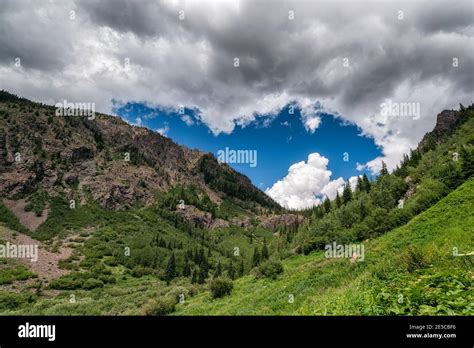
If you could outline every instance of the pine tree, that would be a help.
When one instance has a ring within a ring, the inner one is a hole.
[[[167,265],[165,273],[165,279],[167,283],[168,284],[176,275],[176,262],[175,258],[174,253],[172,253]]]
[[[245,272],[244,263],[244,262],[242,258],[238,271],[239,277],[242,277],[243,276]]]
[[[361,176],[358,176],[357,178],[357,182],[355,190],[355,191],[358,195],[362,190],[363,192],[363,184]]]
[[[324,210],[326,213],[330,213],[329,212],[331,208],[331,203],[328,197],[326,195],[326,197],[323,204],[324,208]]]
[[[214,278],[220,277],[222,274],[222,272],[221,265],[220,260],[217,265],[216,269],[214,273]]]
[[[264,237],[263,245],[261,253],[261,256],[262,260],[267,260],[269,257],[269,252],[267,247],[265,238]]]
[[[341,207],[342,203],[341,199],[339,195],[339,192],[337,192],[336,198],[335,200],[336,208],[340,208]]]
[[[473,175],[474,173],[474,151],[472,150],[468,150],[465,146],[461,146],[460,155],[460,157],[462,161],[461,165],[462,173],[464,178],[467,179]]]
[[[363,186],[363,190],[366,192],[370,192],[371,186],[371,184],[366,174],[364,173],[362,178]]]
[[[380,171],[380,176],[383,176],[388,175],[388,170],[385,162],[383,160],[382,163],[382,169]]]
[[[228,270],[227,272],[230,279],[234,280],[235,278],[235,271],[232,260],[231,260],[229,265]]]
[[[350,200],[351,202],[352,196],[352,192],[349,181],[344,186],[342,198],[344,204],[347,204]]]
[[[260,255],[258,249],[258,247],[255,247],[254,252],[252,259],[252,267],[257,267],[260,262]]]
[[[188,261],[186,259],[185,264],[183,271],[183,276],[185,277],[189,277],[191,274],[191,269]]]
[[[195,270],[192,271],[192,276],[191,283],[193,283],[193,284],[197,282],[197,271]]]
[[[206,273],[202,268],[199,272],[198,278],[197,281],[198,284],[202,284],[204,283],[207,276],[206,277]]]

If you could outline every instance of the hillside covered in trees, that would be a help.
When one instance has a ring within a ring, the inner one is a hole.
[[[181,314],[472,314],[472,216],[474,161],[474,105],[441,113],[434,131],[427,134],[418,147],[406,155],[398,167],[391,174],[384,165],[379,175],[373,178],[361,175],[354,190],[347,184],[334,200],[326,199],[321,205],[302,211],[286,211],[252,184],[250,180],[208,154],[178,146],[170,140],[144,128],[133,127],[113,116],[98,115],[94,122],[83,118],[54,117],[54,107],[36,103],[2,92],[0,96],[0,179],[0,242],[31,240],[40,246],[42,256],[36,266],[13,259],[0,259],[0,314],[148,315]],[[366,254],[329,258],[325,252],[330,245],[362,245]],[[406,288],[399,289],[400,283],[407,283]]]

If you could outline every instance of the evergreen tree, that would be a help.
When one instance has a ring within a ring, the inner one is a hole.
[[[168,262],[165,273],[165,279],[167,283],[168,284],[176,275],[176,263],[174,253],[172,253]]]
[[[326,195],[326,197],[323,204],[325,213],[329,213],[329,212],[331,208],[331,203],[328,197]]]
[[[357,178],[357,182],[355,190],[355,191],[358,195],[362,190],[363,192],[363,184],[361,176],[358,176]]]
[[[220,277],[222,274],[221,264],[219,260],[216,268],[216,269],[214,273],[214,278]]]
[[[206,272],[202,269],[200,269],[197,280],[198,285],[199,284],[203,284],[205,282],[206,276]]]
[[[235,278],[235,271],[232,260],[231,260],[229,265],[228,270],[227,272],[230,279],[234,280]]]
[[[460,155],[460,157],[462,161],[461,166],[462,170],[462,174],[465,179],[467,179],[473,175],[474,173],[474,151],[466,148],[466,146],[461,146]]]
[[[188,261],[186,259],[185,264],[183,271],[183,276],[185,277],[189,277],[191,274],[191,269]]]
[[[269,257],[269,252],[267,247],[265,238],[264,237],[263,248],[262,246],[261,256],[262,260],[267,260]]]
[[[359,203],[359,214],[362,220],[369,214],[369,212],[364,202],[361,200]]]
[[[195,270],[192,271],[192,276],[191,283],[197,283],[197,271]]]
[[[255,247],[254,252],[252,259],[252,267],[257,267],[260,262],[260,255],[258,249],[258,247]]]
[[[370,192],[371,186],[371,184],[366,174],[364,172],[362,179],[363,186],[363,190],[366,192]]]
[[[238,271],[239,277],[242,277],[243,276],[245,272],[244,263],[244,262],[242,258]]]
[[[340,208],[342,204],[341,197],[340,199],[339,193],[338,191],[336,197],[335,202],[336,208]]]
[[[352,196],[352,192],[349,181],[344,186],[342,198],[344,204],[347,204],[350,200],[351,202]]]
[[[382,168],[380,172],[380,176],[383,176],[388,175],[388,170],[385,162],[383,160],[382,163]]]

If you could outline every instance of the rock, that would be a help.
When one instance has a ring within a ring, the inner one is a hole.
[[[268,217],[264,217],[260,224],[260,226],[265,227],[263,228],[275,229],[282,226],[291,226],[295,224],[299,224],[303,223],[304,219],[304,217],[300,215],[292,214],[284,214],[280,215],[275,215]]]

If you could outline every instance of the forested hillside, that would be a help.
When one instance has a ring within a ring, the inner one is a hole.
[[[347,184],[334,200],[326,199],[321,205],[302,211],[286,211],[251,183],[249,179],[207,154],[176,145],[171,140],[144,128],[134,127],[115,117],[98,114],[95,120],[54,116],[54,107],[36,103],[2,92],[0,96],[0,195],[0,243],[37,243],[41,252],[37,264],[9,258],[0,258],[0,314],[19,314],[139,315],[186,314],[472,314],[472,254],[473,242],[474,106],[441,112],[436,127],[390,174],[385,165],[377,177],[361,176],[354,190]],[[332,257],[325,252],[330,245],[356,245],[363,248],[361,254]]]

